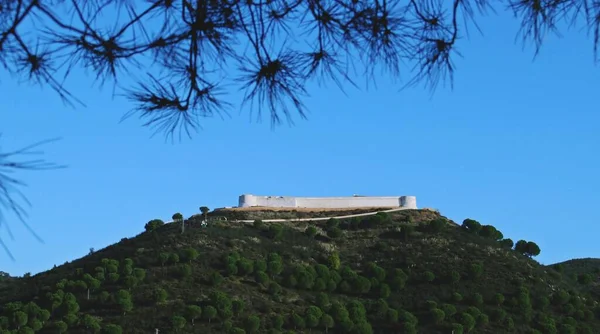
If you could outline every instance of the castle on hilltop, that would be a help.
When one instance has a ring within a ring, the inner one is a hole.
[[[416,196],[375,197],[354,195],[350,197],[302,197],[280,196],[258,196],[249,194],[239,195],[239,207],[266,207],[289,208],[345,208],[374,207],[381,208],[385,207],[396,208],[417,209]]]

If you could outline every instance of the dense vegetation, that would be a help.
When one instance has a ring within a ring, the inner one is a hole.
[[[582,286],[581,289],[591,294],[596,300],[600,300],[600,259],[592,258],[583,258],[581,259],[574,259],[552,265],[551,266],[553,269],[561,273],[566,279],[570,279],[572,282],[576,282]]]
[[[408,210],[340,221],[333,219],[320,223],[293,223],[271,224],[260,220],[247,224],[225,221],[213,221],[206,227],[199,227],[208,214],[207,209],[185,221],[180,214],[173,215],[174,223],[164,224],[160,219],[148,222],[143,233],[43,273],[14,280],[0,291],[0,333],[153,333],[156,329],[166,333],[451,333],[600,333],[600,308],[587,287],[590,283],[563,276],[562,271],[540,265],[532,259],[542,251],[533,241],[508,239],[495,227],[467,219],[458,225],[435,212],[424,210]]]

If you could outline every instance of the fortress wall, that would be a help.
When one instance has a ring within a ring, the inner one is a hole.
[[[400,197],[400,206],[412,209],[417,209],[417,204],[416,197],[414,196],[404,196]]]
[[[412,196],[390,197],[298,197],[276,196],[256,196],[247,194],[239,197],[239,207],[249,207],[256,206],[271,207],[328,208],[341,208],[364,207],[405,207],[411,209],[416,209],[416,197]]]
[[[266,207],[297,207],[296,202],[296,197],[270,196],[263,196],[245,195],[240,196],[240,201],[239,206],[242,207],[263,206]]]
[[[327,198],[297,198],[296,203],[298,207],[317,208],[335,208],[358,207],[400,207],[400,202],[399,197],[331,197]]]

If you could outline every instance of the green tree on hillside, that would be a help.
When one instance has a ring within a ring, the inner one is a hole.
[[[432,233],[438,233],[444,230],[447,225],[447,222],[443,219],[439,218],[441,219],[435,219],[429,222],[427,226],[428,230]]]
[[[246,331],[249,333],[257,333],[259,330],[261,322],[259,317],[255,315],[251,315],[246,319],[245,324]]]
[[[265,225],[263,221],[259,219],[255,219],[253,223],[253,227],[259,230],[263,230],[265,227]]]
[[[527,244],[525,254],[531,257],[539,255],[541,251],[539,247],[536,243],[529,241]]]
[[[592,274],[588,273],[583,273],[578,275],[577,280],[580,283],[586,285],[592,283],[594,280]]]
[[[54,329],[59,333],[66,333],[66,332],[68,328],[67,324],[63,321],[58,320],[60,321],[55,321],[53,324]]]
[[[207,206],[203,206],[199,207],[199,209],[203,216],[203,219],[206,223],[207,221],[207,215],[210,210]]]
[[[268,229],[268,234],[269,238],[278,241],[279,239],[280,241],[283,234],[283,228],[281,225],[277,224],[272,224],[274,225],[270,225]]]
[[[18,329],[27,324],[29,318],[28,317],[27,313],[26,313],[22,311],[17,311],[13,313],[13,322],[14,326]]]
[[[149,232],[153,231],[160,227],[164,225],[164,223],[162,220],[158,219],[154,219],[150,221],[145,225],[145,230]]]
[[[130,294],[129,291],[125,290],[120,290],[118,291],[117,291],[114,297],[117,304],[120,308],[123,313],[124,314],[125,314],[133,309],[133,302]]]
[[[535,243],[530,241],[529,242],[524,240],[519,240],[515,245],[514,249],[518,252],[529,257],[531,257],[536,256],[540,254],[540,250],[539,246]]]
[[[522,254],[525,254],[527,250],[527,241],[523,240],[519,240],[515,243],[514,248],[514,250]]]
[[[186,247],[182,252],[183,258],[191,264],[193,262],[191,261],[195,261],[199,256],[199,254],[198,252],[195,248],[191,247]]]
[[[122,334],[123,332],[121,326],[114,324],[107,324],[103,327],[102,332],[102,334]]]
[[[174,329],[176,333],[178,333],[184,328],[186,323],[186,319],[182,316],[174,315],[171,320],[173,329]]]
[[[339,255],[337,252],[333,252],[328,258],[328,262],[329,268],[333,269],[334,270],[338,270],[340,267],[341,262],[340,259]]]
[[[182,235],[184,233],[185,225],[184,226],[185,222],[183,215],[180,213],[177,213],[173,214],[172,218],[174,222],[180,222],[181,224],[181,231]]]
[[[100,280],[97,279],[93,277],[89,274],[84,274],[83,278],[86,284],[87,296],[88,301],[90,298],[90,291],[93,291],[99,288],[101,284]]]
[[[305,230],[305,234],[310,237],[314,237],[317,233],[317,231],[316,227],[311,225],[312,226],[308,226]]]
[[[513,248],[514,244],[513,240],[509,238],[507,238],[501,240],[500,243],[504,248],[511,249]]]
[[[329,329],[334,327],[335,323],[333,317],[328,314],[324,314],[321,318],[321,322],[320,320],[321,326],[323,326],[325,329],[325,333],[329,333],[328,332]]]
[[[162,288],[155,288],[153,292],[153,297],[156,303],[162,303],[166,301],[168,296],[168,294],[166,290]]]
[[[210,305],[209,305],[205,307],[202,313],[205,318],[209,321],[209,323],[216,317],[217,313],[217,309],[214,307]]]
[[[92,333],[96,333],[100,331],[101,327],[100,322],[94,317],[89,315],[89,314],[85,314],[87,315],[84,315],[82,321],[82,325]]]
[[[504,237],[502,233],[493,226],[491,225],[483,225],[479,231],[479,235],[485,238],[487,238],[495,240],[499,240],[503,238]]]
[[[474,234],[478,234],[482,228],[481,224],[477,221],[472,219],[465,219],[462,224],[462,228]]]

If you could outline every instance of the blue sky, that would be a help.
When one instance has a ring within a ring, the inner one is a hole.
[[[39,244],[13,216],[6,217],[16,237],[12,242],[2,228],[0,233],[16,257],[15,263],[0,253],[0,270],[16,275],[39,272],[87,254],[90,247],[98,249],[141,232],[146,221],[156,218],[168,219],[176,211],[188,216],[197,212],[199,206],[219,207],[236,205],[239,194],[315,196],[374,195],[416,195],[419,207],[433,207],[457,222],[469,217],[498,227],[506,237],[536,241],[543,250],[537,260],[545,264],[581,257],[598,257],[597,235],[600,231],[600,213],[597,209],[600,198],[600,158],[597,153],[600,140],[597,90],[600,85],[600,69],[593,63],[591,39],[578,30],[549,38],[535,62],[532,51],[514,43],[518,25],[508,14],[480,19],[485,36],[473,34],[458,45],[463,58],[458,58],[454,90],[441,87],[433,96],[422,87],[401,91],[385,77],[378,78],[378,89],[358,90],[348,87],[346,96],[332,83],[326,87],[308,86],[310,96],[304,100],[310,111],[308,122],[296,117],[295,127],[281,126],[272,131],[268,121],[252,123],[246,109],[223,120],[217,117],[203,120],[203,129],[190,140],[172,144],[159,135],[155,137],[134,118],[119,124],[120,117],[132,106],[122,98],[111,98],[111,89],[94,87],[92,77],[81,71],[70,80],[72,91],[89,106],[75,109],[65,107],[51,90],[18,82],[0,71],[0,93],[5,96],[0,117],[3,150],[58,136],[64,139],[45,148],[47,159],[69,165],[69,169],[19,174],[30,185],[25,191],[33,205],[27,221],[45,241]],[[240,102],[241,94],[234,89],[231,101]]]

